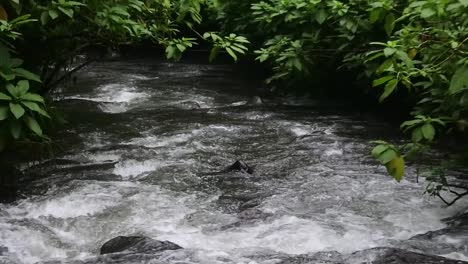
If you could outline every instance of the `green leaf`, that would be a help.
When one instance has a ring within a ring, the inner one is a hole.
[[[29,116],[26,116],[24,120],[25,120],[26,125],[36,134],[39,136],[42,136],[43,134],[43,132],[40,126],[37,121],[33,118]]]
[[[398,84],[398,80],[397,79],[393,79],[387,83],[384,89],[384,92],[379,99],[379,102],[381,102],[385,100],[396,88]]]
[[[8,118],[9,116],[9,107],[7,106],[1,106],[0,109],[0,121],[2,121]]]
[[[217,56],[219,52],[219,47],[213,47],[211,50],[209,57],[209,61],[212,62]]]
[[[388,75],[390,76],[385,76],[373,81],[373,87],[375,87],[385,83],[389,81],[390,80],[395,78],[394,76]]]
[[[26,79],[41,83],[40,77],[39,76],[24,69],[20,68],[16,68],[12,71],[18,76],[26,78]]]
[[[434,138],[435,134],[435,130],[432,124],[428,123],[427,123],[421,127],[421,129],[423,137],[429,141],[432,141]]]
[[[48,12],[49,16],[53,19],[51,20],[55,20],[59,15],[59,14],[56,10],[50,9]]]
[[[320,9],[316,14],[315,18],[318,23],[319,24],[323,24],[327,18],[328,16],[327,12],[323,9]]]
[[[385,18],[384,27],[385,31],[389,37],[390,35],[391,37],[394,28],[395,26],[395,15],[394,17],[393,13],[389,13]]]
[[[382,13],[382,9],[380,8],[376,9],[374,9],[370,12],[369,17],[370,23],[373,24],[378,21],[379,21]]]
[[[451,94],[455,94],[461,91],[466,88],[468,88],[468,66],[462,66],[457,69],[452,78],[450,83],[449,92]]]
[[[5,94],[0,92],[0,100],[5,100],[10,101],[13,99],[11,97]]]
[[[49,15],[47,11],[45,11],[41,13],[40,20],[42,25],[46,25],[49,20]]]
[[[398,153],[394,150],[390,148],[384,151],[384,152],[380,154],[378,158],[381,163],[381,164],[385,165],[386,164],[398,156]]]
[[[65,8],[58,6],[60,7],[57,7],[59,10],[70,18],[74,18],[73,17],[74,12],[73,9],[69,9]]]
[[[6,85],[6,88],[9,93],[14,97],[18,97],[20,96],[20,92],[18,88],[10,83]]]
[[[414,129],[412,133],[412,141],[416,143],[421,141],[423,138],[423,134],[421,128],[422,127],[418,127]]]
[[[24,101],[20,103],[29,109],[38,113],[48,118],[50,118],[50,117],[37,103]]]
[[[21,123],[17,120],[12,120],[9,124],[10,133],[14,139],[19,139],[21,135],[22,127]]]
[[[399,156],[393,159],[385,165],[388,173],[398,182],[400,182],[403,178],[405,170],[405,163],[403,157]]]
[[[411,120],[403,122],[400,126],[400,128],[409,127],[411,127],[422,122],[420,119],[413,119],[415,120]]]
[[[393,67],[393,61],[392,59],[388,59],[382,63],[379,67],[376,72],[379,73],[381,73],[388,70],[392,67]]]
[[[23,107],[21,105],[13,103],[11,103],[9,104],[10,108],[11,113],[12,112],[16,119],[18,119],[22,117],[24,115],[25,111]]]
[[[167,47],[166,48],[166,55],[167,59],[170,59],[176,57],[174,56],[175,52],[175,49],[177,49],[173,46],[169,46]]]
[[[180,44],[176,44],[176,47],[182,52],[183,52],[187,49],[186,48],[184,45]]]
[[[44,101],[43,97],[37,94],[29,93],[27,93],[23,95],[20,97],[22,100],[37,102],[44,103]]]
[[[373,157],[378,158],[380,155],[382,153],[388,149],[389,147],[386,145],[376,145],[378,146],[374,147],[371,153]]]
[[[17,86],[19,97],[26,94],[29,89],[29,82],[26,80],[22,80],[18,82]]]
[[[436,15],[436,11],[430,8],[425,8],[421,10],[421,14],[420,14],[422,18],[428,18],[434,15],[435,13]]]
[[[227,47],[225,48],[226,50],[232,58],[236,61],[238,60],[236,59],[238,59],[236,54],[235,53],[231,48]]]
[[[396,51],[396,49],[388,47],[384,49],[384,55],[387,57],[389,57],[393,55]]]

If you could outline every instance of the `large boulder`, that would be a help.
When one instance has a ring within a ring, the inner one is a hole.
[[[100,252],[101,255],[107,254],[124,252],[127,253],[137,253],[152,254],[168,250],[174,250],[181,249],[181,247],[171,242],[167,241],[160,241],[156,240],[143,236],[119,236],[108,241],[101,247]]]

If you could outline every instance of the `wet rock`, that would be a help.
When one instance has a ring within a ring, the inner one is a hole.
[[[108,241],[101,247],[100,252],[101,255],[113,253],[125,252],[132,253],[143,253],[147,254],[156,253],[168,250],[174,250],[181,249],[181,247],[171,242],[167,241],[160,241],[152,239],[147,237],[141,236],[119,236]]]
[[[432,264],[462,264],[467,262],[451,259],[446,258],[434,255],[428,255],[395,248],[387,248],[384,247],[380,248],[375,248],[359,251],[354,253],[346,259],[345,263],[374,264],[413,264],[417,263]]]
[[[7,252],[8,254],[8,248],[6,247],[0,246],[0,256],[4,256]]]
[[[238,216],[239,219],[246,220],[257,219],[264,220],[273,215],[272,213],[267,213],[260,210],[259,209],[251,208],[252,209],[245,210],[239,213]]]
[[[253,96],[248,102],[247,104],[250,105],[263,105],[264,103],[261,97],[257,96]]]
[[[256,206],[260,205],[263,200],[264,199],[259,198],[255,198],[248,201],[244,202],[239,205],[239,210],[242,211],[256,207]]]
[[[443,255],[454,253],[460,253],[466,255],[468,255],[468,237],[468,213],[465,213],[445,220],[449,226],[440,230],[432,231],[422,234],[417,235],[403,242],[404,246],[408,249],[432,254]]]
[[[201,109],[201,105],[198,102],[194,101],[183,101],[178,104],[178,107],[187,110],[196,110]]]
[[[224,172],[237,171],[244,173],[253,174],[253,170],[248,164],[241,160],[238,160],[230,166],[224,170]]]
[[[343,256],[338,252],[334,251],[328,251],[324,252],[320,252],[313,254],[298,255],[284,259],[280,262],[277,264],[318,264],[316,263],[325,264],[344,264]]]

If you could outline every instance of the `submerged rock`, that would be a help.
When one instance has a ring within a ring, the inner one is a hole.
[[[119,236],[108,241],[101,247],[100,252],[101,255],[107,254],[124,252],[129,253],[143,253],[147,254],[156,253],[168,250],[175,250],[183,248],[171,242],[167,241],[160,241],[152,239],[147,237],[141,236]]]
[[[239,171],[243,173],[253,174],[253,170],[248,164],[241,160],[238,160],[230,166],[224,170],[224,172],[237,171]]]
[[[250,105],[263,105],[264,103],[261,97],[257,96],[253,96],[248,102],[247,104]]]
[[[201,105],[197,102],[195,101],[182,101],[184,102],[180,102],[177,106],[182,109],[187,110],[196,110],[201,109]]]
[[[8,254],[8,248],[6,247],[0,246],[0,256],[4,256],[7,252]]]

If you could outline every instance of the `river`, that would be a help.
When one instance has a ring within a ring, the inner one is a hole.
[[[262,105],[249,105],[248,100],[258,92],[259,81],[248,79],[228,65],[159,62],[148,59],[126,59],[95,63],[76,74],[77,82],[64,85],[53,97],[55,103],[64,111],[70,122],[57,140],[59,151],[55,161],[44,161],[24,165],[25,169],[36,173],[38,178],[28,186],[32,194],[13,203],[0,205],[0,246],[11,263],[35,263],[39,262],[72,263],[96,257],[103,242],[120,235],[141,235],[178,244],[185,249],[166,252],[157,258],[162,263],[272,263],[285,257],[322,252],[336,252],[343,254],[376,247],[409,247],[408,241],[414,236],[447,227],[443,219],[466,210],[466,200],[448,208],[439,200],[423,195],[425,181],[415,182],[415,166],[408,167],[407,178],[398,184],[369,157],[369,140],[396,136],[392,126],[368,114],[346,111],[336,105],[320,102],[284,98],[266,102]],[[421,241],[411,244],[414,250],[464,260],[468,259],[468,250],[462,239],[454,233],[436,241]],[[237,160],[243,160],[255,169],[252,175],[239,172],[220,172]]]

